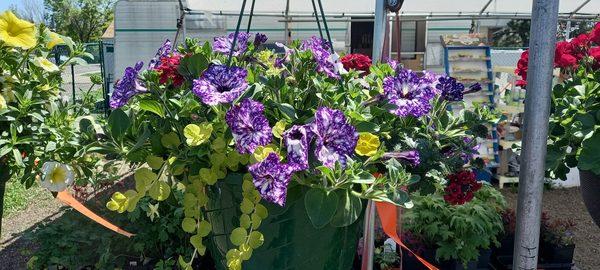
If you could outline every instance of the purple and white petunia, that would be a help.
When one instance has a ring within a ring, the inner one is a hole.
[[[154,69],[158,66],[160,65],[161,58],[169,56],[172,52],[172,44],[171,42],[168,38],[163,44],[157,51],[153,59],[149,62],[148,69],[150,70]]]
[[[276,153],[271,153],[262,161],[252,165],[248,169],[253,178],[253,183],[261,195],[262,198],[270,202],[283,206],[285,205],[287,193],[287,187],[295,170],[290,165],[281,163],[279,157]]]
[[[336,162],[340,162],[344,166],[348,155],[351,156],[354,152],[359,136],[354,127],[348,123],[347,119],[341,111],[325,107],[321,107],[316,112],[314,121],[312,124],[312,131],[316,139],[316,145],[315,154],[318,160],[328,167],[334,167]]]
[[[211,65],[203,73],[200,78],[193,81],[193,92],[196,96],[200,97],[203,103],[209,105],[216,105],[222,103],[230,103],[241,95],[246,89],[248,85],[246,80],[247,72],[244,68],[234,66],[230,67],[223,65]]]
[[[219,52],[225,54],[229,54],[233,49],[233,56],[238,56],[244,53],[247,49],[248,45],[248,41],[251,35],[245,32],[239,32],[238,35],[235,48],[233,48],[233,41],[236,33],[230,33],[229,35],[216,37],[214,38],[213,47],[213,52]]]
[[[285,144],[287,148],[287,156],[288,164],[293,167],[296,171],[302,171],[308,169],[309,166],[308,161],[309,148],[309,144],[313,136],[310,126],[304,125],[295,125],[283,133],[283,139]]]
[[[391,152],[385,153],[383,154],[383,158],[393,158],[406,161],[410,163],[413,166],[418,166],[420,163],[420,156],[418,151],[414,150],[408,150],[410,151],[396,152]]]
[[[144,63],[140,61],[133,67],[128,67],[125,69],[125,73],[121,80],[117,81],[114,88],[110,101],[110,107],[114,109],[119,108],[123,106],[134,96],[138,94],[146,92],[147,90],[140,80],[139,81],[138,75]]]
[[[343,66],[339,60],[339,55],[330,53],[330,44],[326,41],[320,38],[314,36],[309,39],[303,41],[301,47],[302,50],[309,50],[312,52],[314,61],[316,62],[317,66],[316,70],[319,72],[325,73],[328,77],[337,79],[340,78],[340,74],[345,72]]]
[[[432,108],[430,101],[435,95],[432,84],[428,83],[427,80],[420,77],[413,71],[406,69],[399,69],[397,75],[395,76],[386,77],[383,82],[384,95],[388,102],[398,107],[389,111],[401,117],[413,116],[418,117],[422,116],[428,113]]]
[[[284,67],[283,66],[284,64],[290,61],[290,55],[292,55],[294,51],[288,47],[283,44],[279,42],[275,42],[275,44],[276,46],[281,48],[284,49],[284,55],[283,57],[279,57],[275,59],[275,63],[274,66],[278,68]]]
[[[272,140],[272,130],[264,114],[264,106],[259,102],[254,101],[250,99],[243,99],[239,104],[232,106],[226,114],[225,119],[232,132],[233,136],[236,141],[236,148],[239,153],[246,154],[252,153],[259,146],[263,146],[269,144]]]
[[[454,78],[449,76],[441,76],[438,80],[436,87],[442,99],[453,102],[459,101],[463,101],[463,93],[465,88],[463,84],[459,82]]]
[[[253,43],[255,47],[256,47],[265,43],[268,39],[268,38],[265,34],[261,33],[256,33],[255,36]]]

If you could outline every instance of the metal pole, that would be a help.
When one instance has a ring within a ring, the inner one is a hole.
[[[386,28],[387,20],[387,12],[385,6],[385,0],[376,0],[375,13],[374,27],[373,44],[373,50],[372,59],[374,63],[382,61],[382,57],[384,44],[384,40]]]
[[[541,210],[545,165],[552,82],[552,76],[558,17],[559,0],[535,0],[533,4],[532,13],[528,84],[525,102],[524,123],[524,134],[522,152],[522,165],[519,180],[516,238],[514,249],[513,269],[524,270],[537,270],[537,264],[539,245]]]

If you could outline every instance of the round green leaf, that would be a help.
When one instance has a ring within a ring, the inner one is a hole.
[[[150,189],[149,191],[149,195],[154,199],[158,201],[162,201],[168,198],[170,194],[171,190],[170,186],[165,182],[159,181],[155,183],[154,183]]]
[[[258,231],[252,231],[249,236],[248,239],[248,244],[254,249],[256,249],[261,246],[264,242],[264,238],[263,234]]]
[[[199,223],[198,228],[198,235],[202,236],[200,237],[204,237],[206,236],[211,232],[212,228],[211,224],[207,221],[205,220],[203,220]]]
[[[239,227],[235,229],[234,229],[231,234],[230,236],[230,240],[234,245],[238,246],[245,242],[247,235],[247,231],[243,228]]]
[[[195,219],[191,218],[184,218],[182,222],[182,228],[185,232],[192,233],[196,230],[196,226],[197,224]]]

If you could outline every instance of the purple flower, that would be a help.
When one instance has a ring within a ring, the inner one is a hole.
[[[228,67],[224,65],[211,65],[203,73],[201,77],[193,81],[193,93],[201,98],[202,102],[208,105],[216,105],[222,103],[230,103],[241,95],[246,89],[248,85],[246,80],[247,72],[246,70],[240,67]]]
[[[287,155],[288,163],[297,171],[307,170],[309,166],[308,162],[309,143],[313,135],[310,129],[310,126],[302,125],[304,126],[295,125],[283,133],[284,142],[287,148]]]
[[[344,72],[343,65],[339,60],[338,54],[330,54],[330,47],[329,43],[314,36],[309,39],[302,42],[301,50],[309,50],[312,52],[314,61],[316,62],[317,66],[316,71],[324,73],[329,77],[338,79],[340,77],[339,73]]]
[[[463,93],[465,94],[469,94],[477,92],[481,90],[482,90],[482,86],[478,83],[474,83],[474,84],[470,86],[468,90]]]
[[[383,154],[383,158],[393,158],[403,160],[408,162],[414,166],[418,166],[420,163],[420,156],[418,151],[414,150],[408,150],[410,151],[396,152],[391,152],[385,153]]]
[[[275,59],[275,63],[274,66],[278,68],[284,67],[283,66],[284,64],[290,61],[289,57],[293,52],[293,50],[283,44],[279,42],[275,42],[275,45],[278,47],[283,48],[285,53],[283,57],[279,57]]]
[[[418,117],[422,116],[428,113],[432,108],[430,101],[434,95],[433,86],[410,70],[405,69],[401,69],[396,76],[386,77],[383,82],[384,94],[389,103],[396,105],[398,107],[389,111],[401,117],[411,116]]]
[[[279,159],[279,156],[275,153],[270,153],[264,160],[259,163],[254,164],[249,167],[249,171],[253,178],[253,183],[261,195],[261,197],[268,201],[284,207],[287,193],[287,187],[291,179],[293,172],[293,168],[286,164],[282,164]]]
[[[463,100],[464,85],[456,80],[455,78],[448,76],[443,76],[438,79],[438,83],[436,84],[436,88],[439,92],[442,99],[453,102],[459,101]]]
[[[119,108],[125,105],[132,97],[136,95],[144,92],[147,90],[140,80],[139,81],[138,75],[144,63],[140,61],[133,67],[128,67],[125,69],[125,73],[122,79],[116,82],[113,93],[110,100],[110,107],[114,109]]]
[[[232,49],[233,51],[233,56],[238,56],[244,53],[248,46],[248,41],[250,37],[250,34],[245,32],[239,32],[238,35],[235,48],[233,48],[233,42],[235,33],[231,33],[227,36],[214,37],[213,47],[213,51],[223,53],[228,55]]]
[[[272,130],[264,114],[264,106],[259,102],[254,101],[250,99],[244,99],[239,104],[232,106],[226,114],[225,119],[232,132],[233,136],[236,141],[236,148],[241,154],[252,153],[257,146],[263,146],[269,144],[272,139]]]
[[[320,107],[315,114],[315,119],[312,125],[312,131],[315,135],[316,139],[316,147],[315,154],[318,160],[322,162],[325,166],[334,167],[336,160],[345,166],[346,157],[353,154],[358,140],[358,134],[353,126],[348,123],[345,116],[341,111],[332,109],[325,107]]]
[[[268,37],[265,34],[261,33],[256,33],[255,36],[254,41],[253,43],[255,47],[259,46],[259,45],[263,44],[267,41]]]
[[[168,38],[163,44],[157,51],[154,58],[149,62],[148,69],[154,69],[158,66],[160,65],[161,58],[169,56],[169,55],[172,51],[172,44],[171,42]]]

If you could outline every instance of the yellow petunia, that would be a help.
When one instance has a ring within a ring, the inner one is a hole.
[[[0,110],[3,110],[7,108],[7,104],[6,101],[2,95],[0,95]]]
[[[65,44],[65,42],[62,37],[58,34],[54,32],[47,30],[46,29],[46,34],[49,39],[48,43],[46,45],[47,48],[51,50],[53,48],[57,45]]]
[[[74,182],[74,173],[72,169],[69,165],[63,164],[54,161],[50,161],[43,164],[42,169],[42,176],[40,185],[54,192],[59,192],[64,190],[70,185]]]
[[[362,156],[372,156],[376,154],[378,149],[380,145],[380,142],[379,137],[371,133],[361,133],[355,149],[356,153]]]
[[[18,18],[10,11],[6,11],[0,14],[0,39],[7,45],[13,47],[19,47],[25,49],[33,48],[36,44],[36,32],[35,25],[32,23]]]
[[[34,65],[35,65],[43,69],[48,72],[58,72],[59,70],[58,66],[57,66],[53,63],[47,59],[43,57],[35,57],[33,61]]]

